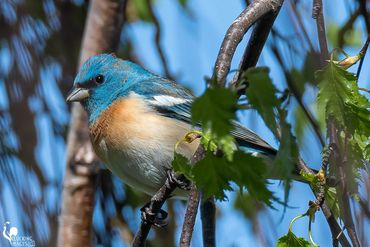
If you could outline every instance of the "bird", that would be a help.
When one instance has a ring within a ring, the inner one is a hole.
[[[174,156],[175,145],[188,133],[194,129],[191,119],[191,105],[195,98],[189,90],[179,84],[150,72],[142,67],[132,62],[118,58],[113,54],[99,54],[88,59],[81,67],[74,81],[72,89],[67,98],[67,102],[80,102],[88,115],[88,122],[90,137],[94,150],[98,156],[114,174],[121,178],[126,184],[149,195],[153,195],[164,183],[167,177],[167,172],[171,167]],[[277,151],[265,141],[252,131],[233,120],[233,129],[231,133],[235,137],[237,148],[241,150],[266,157],[272,157],[276,155]],[[189,159],[193,156],[199,144],[199,139],[191,143],[181,143],[176,150]]]

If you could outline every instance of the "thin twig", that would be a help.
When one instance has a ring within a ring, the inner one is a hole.
[[[294,1],[290,1],[291,5],[290,4],[293,13],[295,16],[298,24],[302,32],[305,37],[306,40],[309,45],[311,51],[313,51],[315,50],[309,35],[308,34],[306,29],[302,21],[301,15],[300,14],[297,10],[297,9],[296,5]]]
[[[370,39],[370,33],[369,33],[366,41],[364,46],[362,48],[359,54],[361,56],[362,56],[360,61],[356,75],[357,79],[357,81],[360,75],[364,59],[365,59],[366,53],[367,50],[369,45]],[[359,89],[361,89],[360,87]],[[366,91],[365,89],[364,91]]]
[[[207,199],[203,198],[202,197],[201,208],[202,232],[203,232],[203,247],[215,247],[215,219],[216,209],[214,197],[212,197]]]
[[[367,10],[367,0],[359,0],[359,2],[361,14],[364,18],[365,23],[368,35],[370,35],[370,15]],[[357,78],[359,78],[361,70],[366,53],[365,53],[363,57],[361,58],[358,69],[356,74],[357,76]]]
[[[346,237],[345,234],[341,234],[343,230],[342,230],[340,226],[336,220],[332,212],[326,203],[325,201],[321,206],[322,211],[327,221],[330,228],[332,234],[333,242],[337,240],[339,240],[342,246],[345,247],[351,247],[351,246]],[[299,169],[304,171],[306,173],[314,175],[315,174],[305,163],[302,159],[299,159],[298,165]],[[311,185],[311,189],[315,195],[317,195],[316,194],[312,186]]]
[[[194,226],[198,209],[200,197],[200,193],[194,184],[191,187],[189,198],[187,204],[186,212],[185,214],[183,226],[180,239],[180,243],[179,246],[182,247],[189,247],[191,242]]]
[[[313,3],[312,17],[317,20],[316,21],[318,34],[320,48],[321,56],[321,65],[323,66],[325,62],[329,57],[329,53],[328,48],[326,36],[325,25],[323,13],[323,7],[322,0],[314,0]]]
[[[152,20],[155,27],[155,44],[161,61],[164,71],[166,77],[170,79],[172,79],[172,77],[169,71],[168,65],[165,57],[164,52],[161,45],[161,28],[158,20],[154,12],[151,0],[146,0],[146,1],[148,8],[150,17]]]
[[[224,86],[225,84],[226,77],[230,69],[232,59],[238,45],[242,39],[245,34],[254,23],[266,14],[276,11],[282,4],[283,0],[256,0],[248,6],[235,20],[232,24],[227,31],[218,54],[217,59],[215,65],[215,69],[213,77],[216,79],[218,86]]]
[[[296,86],[293,79],[288,71],[275,45],[272,45],[271,47],[274,54],[283,70],[286,81],[290,91],[294,96],[306,117],[309,122],[311,125],[322,147],[326,144],[320,130],[319,124],[318,123],[309,110],[304,104],[303,102],[301,93]]]
[[[237,83],[242,75],[244,71],[245,71],[249,68],[253,67],[256,65],[261,53],[269,34],[275,20],[279,12],[280,8],[279,6],[275,11],[270,14],[264,16],[256,23],[243,55],[243,57],[239,65],[239,69],[235,74],[233,79],[231,83],[232,86],[237,87]]]

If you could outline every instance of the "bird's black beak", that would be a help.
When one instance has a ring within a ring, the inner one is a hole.
[[[90,96],[89,91],[89,89],[83,88],[73,87],[71,91],[67,97],[66,100],[68,102],[78,102],[83,100],[89,97]]]

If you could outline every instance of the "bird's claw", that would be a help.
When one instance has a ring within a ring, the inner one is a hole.
[[[167,171],[167,177],[170,183],[174,184],[178,187],[183,190],[190,190],[191,186],[191,184],[189,180],[187,179],[182,175],[176,174],[174,170],[170,169],[168,170]]]
[[[161,209],[160,210],[157,214],[153,213],[150,209],[150,208],[149,204],[147,204],[139,210],[141,210],[141,215],[142,221],[148,222],[153,225],[158,227],[162,228],[167,226],[169,222],[168,213],[165,211]]]

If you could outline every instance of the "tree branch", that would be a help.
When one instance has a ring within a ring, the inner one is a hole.
[[[351,247],[351,246],[346,237],[345,234],[342,234],[343,231],[339,225],[330,209],[326,203],[325,201],[321,206],[321,208],[326,219],[331,230],[333,241],[339,240],[342,246],[345,247]],[[299,159],[298,166],[298,167],[306,173],[311,174],[315,174],[305,163],[302,159]],[[312,186],[310,186],[312,190],[316,197],[316,194]]]
[[[215,68],[213,78],[215,78],[219,87],[225,85],[226,77],[230,69],[232,59],[238,45],[247,31],[248,31],[251,26],[263,16],[267,14],[271,14],[279,9],[283,2],[283,0],[256,0],[252,3],[239,15],[228,29],[225,36],[219,51],[215,65]]]
[[[203,194],[202,193],[201,212],[202,227],[203,239],[203,246],[206,247],[212,247],[216,246],[215,241],[215,219],[216,209],[214,197],[207,198],[203,198]]]
[[[259,20],[257,22],[249,40],[246,48],[244,52],[242,60],[236,73],[230,85],[236,86],[243,72],[249,68],[254,67],[257,63],[261,53],[269,34],[275,20],[280,10],[280,6],[270,14],[264,16]]]
[[[194,184],[191,187],[191,189],[184,219],[183,227],[180,239],[180,247],[186,247],[190,246],[193,231],[199,203],[200,197],[200,193]],[[190,162],[194,165],[195,164],[199,161],[204,158],[205,152],[204,147],[200,144],[197,149],[192,158]]]
[[[343,159],[346,155],[346,153],[342,154],[338,151],[334,162],[338,167],[338,173],[340,181],[340,187],[342,195],[343,213],[343,217],[344,223],[353,246],[356,247],[360,246],[354,225],[352,217],[351,208],[349,202],[349,197],[345,179],[345,172],[344,168]],[[323,14],[323,7],[322,0],[315,0],[313,3],[313,18],[316,19],[317,28],[319,41],[321,54],[321,62],[324,66],[325,60],[329,58],[329,55],[326,37],[325,26]],[[340,146],[337,130],[338,131],[333,119],[328,119],[328,132],[329,136],[330,144],[335,146],[337,150]]]
[[[58,246],[93,246],[92,225],[92,215],[95,202],[95,194],[97,183],[98,164],[99,162],[97,157],[94,153],[89,138],[87,126],[87,117],[80,104],[76,103],[72,107],[72,119],[68,136],[67,147],[67,158],[66,173],[64,181],[63,199],[60,219],[60,223],[58,237]],[[90,3],[86,24],[80,57],[80,65],[89,57],[99,53],[114,51],[118,44],[122,23],[123,1],[117,0],[92,0]]]
[[[317,29],[319,41],[321,56],[321,63],[322,67],[325,63],[325,60],[329,59],[329,54],[327,42],[326,37],[325,25],[323,13],[323,7],[322,0],[314,0],[313,3],[312,18],[316,19]]]
[[[166,200],[170,197],[172,192],[177,188],[176,182],[167,178],[164,184],[151,199],[147,208],[147,214],[148,218],[142,219],[139,229],[135,235],[132,245],[134,247],[140,247],[145,246],[145,242],[146,240],[152,225],[153,225],[156,218]]]
[[[180,243],[179,246],[182,247],[190,247],[190,245],[192,237],[194,227],[200,199],[200,194],[198,190],[194,184],[191,187],[191,189],[188,201],[182,230],[180,239]]]

